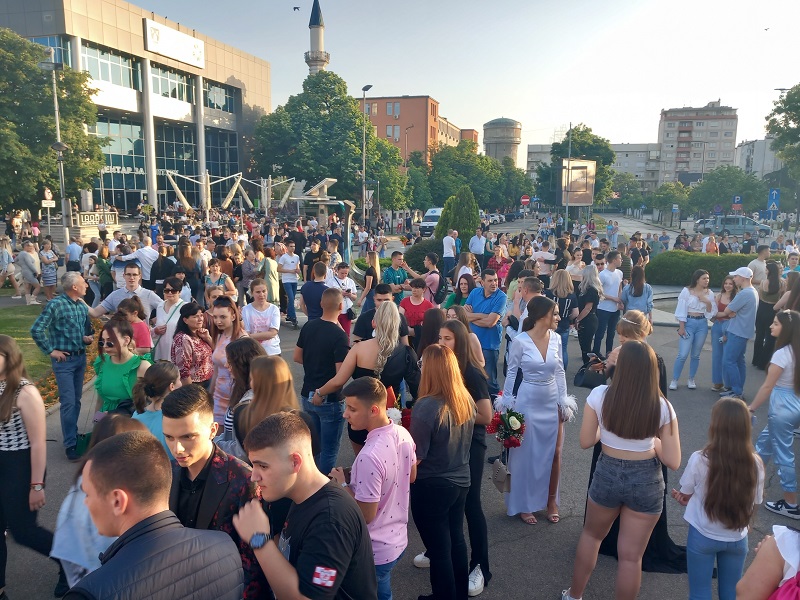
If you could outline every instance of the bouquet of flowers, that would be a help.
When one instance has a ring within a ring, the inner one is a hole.
[[[525,430],[524,415],[510,408],[505,408],[505,411],[496,411],[490,423],[486,428],[486,432],[496,434],[496,439],[507,449],[521,446]]]

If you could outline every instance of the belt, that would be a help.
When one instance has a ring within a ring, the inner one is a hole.
[[[687,315],[687,318],[690,319],[704,319],[705,321],[706,317],[703,315],[699,316],[695,315]]]
[[[57,349],[57,351],[62,352],[66,354],[73,355],[82,355],[86,353],[86,348],[79,350],[61,350]]]
[[[536,384],[547,384],[551,383],[555,381],[555,377],[550,377],[552,378],[542,380],[528,379],[524,379],[523,377],[523,383]]]

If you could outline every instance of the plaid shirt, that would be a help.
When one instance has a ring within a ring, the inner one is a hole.
[[[44,354],[48,355],[54,350],[60,350],[68,352],[77,352],[85,349],[83,340],[88,322],[88,306],[81,300],[73,300],[66,294],[61,294],[46,304],[41,313],[31,328],[31,334],[34,341]]]

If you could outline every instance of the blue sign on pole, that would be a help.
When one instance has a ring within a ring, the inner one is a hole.
[[[768,205],[767,209],[769,212],[769,216],[770,220],[776,219],[779,211],[780,201],[780,188],[773,188],[769,190]]]
[[[714,207],[714,213],[717,214],[721,214],[723,209],[722,210],[722,206],[720,204],[716,204]]]

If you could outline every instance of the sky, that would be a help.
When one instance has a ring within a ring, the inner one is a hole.
[[[462,129],[475,128],[482,134],[483,124],[497,117],[510,117],[522,123],[522,141],[517,165],[524,168],[526,144],[552,143],[555,131],[566,131],[569,123],[583,123],[613,143],[656,143],[660,110],[686,106],[701,107],[714,100],[738,109],[737,142],[763,138],[765,118],[781,94],[774,88],[789,88],[800,82],[800,39],[795,30],[800,17],[799,0],[574,0],[568,3],[537,0],[320,0],[325,26],[325,49],[331,56],[329,68],[347,81],[350,93],[360,97],[362,85],[373,84],[370,96],[430,95],[440,103],[438,112]],[[133,3],[271,62],[272,109],[285,103],[289,96],[298,93],[309,71],[302,54],[309,49],[308,21],[313,0],[133,0]]]

